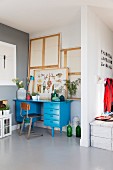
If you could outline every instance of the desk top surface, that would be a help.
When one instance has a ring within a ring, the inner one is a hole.
[[[34,100],[30,99],[32,100],[28,100],[24,99],[26,100],[18,99],[12,99],[15,101],[28,102],[37,102],[44,103],[48,102],[57,103],[69,102],[73,101],[71,100],[60,101],[62,102],[58,101],[44,100]]]

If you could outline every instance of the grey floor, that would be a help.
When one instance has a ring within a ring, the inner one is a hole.
[[[47,129],[43,129],[39,128],[38,130],[43,133],[43,137],[32,137],[31,139],[27,140],[24,135],[20,136],[18,135],[16,131],[13,131],[13,132],[12,136],[9,136],[0,140],[0,170],[112,170],[113,168],[113,152],[95,148],[88,147],[90,148],[80,147],[79,144],[79,139],[75,137],[67,138],[65,132],[60,136],[59,131],[55,132],[55,136],[53,139],[51,136],[51,131]]]

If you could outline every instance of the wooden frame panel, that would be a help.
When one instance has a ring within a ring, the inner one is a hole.
[[[43,38],[43,42],[42,53],[42,66],[46,65],[45,64],[45,38]]]
[[[64,56],[64,59],[63,66],[60,67],[67,67],[67,63],[68,51],[79,50],[81,50],[81,47],[75,47],[77,48],[72,48],[62,49],[61,52],[63,52]],[[81,75],[81,72],[70,72],[70,70],[68,74],[71,75]]]
[[[43,68],[41,69],[50,68],[55,68],[53,67],[58,68],[60,67],[60,33],[57,34],[52,35],[48,36],[47,36],[36,38],[30,40],[30,49],[29,54],[30,52],[29,59],[29,66],[28,64],[29,68],[29,69],[28,73],[31,71],[29,70],[35,68],[33,69]],[[58,57],[57,62],[58,60],[57,64],[47,65],[45,63],[45,51],[46,53],[45,49],[46,51],[45,46],[45,42],[47,38],[55,37],[56,35],[58,38]],[[43,40],[42,51],[42,65],[38,66],[40,65],[35,66],[31,66],[31,54],[32,42],[37,40],[41,40],[42,39]]]
[[[45,40],[41,39],[36,39],[38,40],[31,41],[30,44],[31,48],[30,46],[30,67],[41,66],[43,65],[43,59],[42,61],[43,55],[43,50],[44,42],[43,41]]]
[[[52,65],[50,66],[55,65],[59,65],[59,37],[57,36],[52,37],[54,36],[47,38],[45,38],[45,66]]]
[[[64,57],[62,61],[63,62],[61,66],[62,67],[68,67],[68,52],[71,51],[81,50],[81,47],[74,47],[76,48],[72,48],[62,49],[61,52],[63,53],[63,57]],[[68,74],[70,78],[73,77],[75,77],[75,80],[78,76],[80,79],[81,73],[82,72],[70,72],[69,70]],[[72,99],[78,100],[82,99],[80,97],[80,95],[81,94],[77,94],[77,97],[75,96],[74,95]],[[81,93],[80,90],[81,91],[79,86],[79,92],[80,93]],[[75,57],[76,57],[76,56],[75,55]],[[76,64],[75,65],[76,67]]]
[[[61,49],[61,53],[63,51],[68,51],[77,50],[81,50],[81,47],[77,47],[73,48]]]

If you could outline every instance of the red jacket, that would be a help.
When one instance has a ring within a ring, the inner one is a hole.
[[[113,80],[108,78],[107,79],[105,86],[104,97],[104,112],[109,111],[107,112],[111,112],[111,107],[113,100]]]

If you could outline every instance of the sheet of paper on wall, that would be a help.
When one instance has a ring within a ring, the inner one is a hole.
[[[15,78],[16,76],[16,45],[11,44],[4,42],[0,41],[0,85],[14,85],[13,81],[12,83],[12,78]]]

